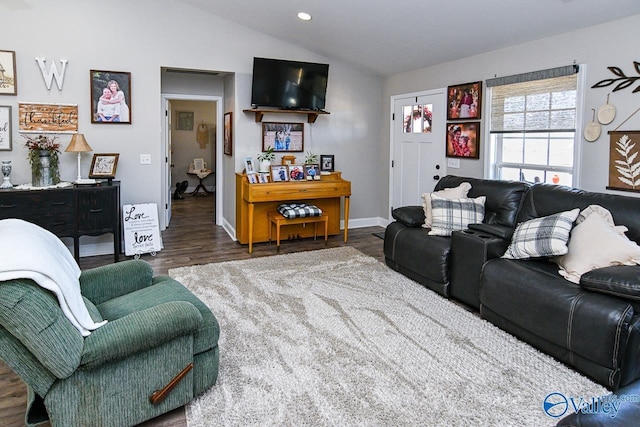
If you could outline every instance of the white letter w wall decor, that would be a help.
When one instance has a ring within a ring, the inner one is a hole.
[[[36,57],[35,59],[41,69],[42,75],[48,90],[51,90],[52,81],[54,77],[59,91],[60,90],[61,92],[68,61],[67,59],[60,59],[62,69],[59,73],[55,62],[52,62],[48,72],[45,67],[46,62],[46,58],[40,57]]]

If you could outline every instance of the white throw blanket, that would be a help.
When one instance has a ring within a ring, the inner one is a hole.
[[[62,311],[69,320],[80,332],[84,336],[88,336],[93,331],[107,322],[94,323],[81,296],[79,280],[81,270],[70,252],[60,239],[50,232],[34,224],[18,219],[0,220],[0,282],[15,279],[31,279],[43,288],[52,291],[57,297]]]

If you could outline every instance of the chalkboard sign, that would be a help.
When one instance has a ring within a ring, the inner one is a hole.
[[[157,252],[162,249],[163,245],[158,223],[158,219],[157,204],[133,204],[133,205],[123,205],[123,221],[125,248],[125,254],[128,256],[134,255],[137,259],[141,254],[150,253],[153,255]]]

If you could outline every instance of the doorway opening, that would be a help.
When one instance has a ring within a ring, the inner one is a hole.
[[[170,225],[173,206],[186,198],[197,197],[210,199],[210,203],[214,206],[214,224],[219,224],[222,210],[222,173],[216,173],[221,170],[222,110],[222,97],[178,94],[163,94],[164,117],[163,136],[163,156],[165,160],[163,171],[163,199],[165,210],[163,217],[163,229]],[[187,182],[185,192],[175,191],[183,188],[180,184]],[[202,170],[211,170],[207,175]]]

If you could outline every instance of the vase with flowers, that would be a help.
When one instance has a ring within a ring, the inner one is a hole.
[[[49,137],[44,135],[40,135],[34,137],[23,135],[26,140],[25,145],[28,149],[28,159],[31,165],[32,177],[32,186],[37,187],[44,187],[54,185],[60,183],[58,163],[60,162],[58,157],[60,145],[57,141],[57,137]]]

